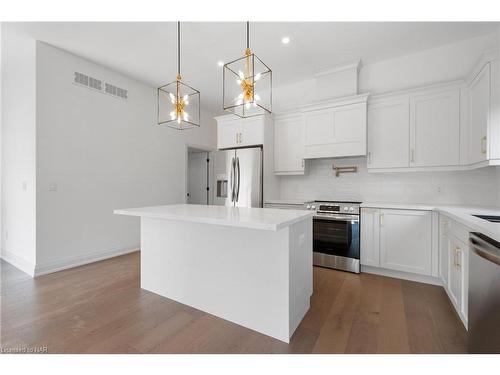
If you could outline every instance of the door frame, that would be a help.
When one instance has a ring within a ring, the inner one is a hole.
[[[189,149],[194,149],[199,150],[203,152],[207,152],[209,154],[208,158],[212,161],[212,152],[216,150],[211,147],[190,143],[185,143],[185,154],[184,177],[184,203],[188,204],[188,195],[187,197],[188,191],[189,181],[188,177],[189,169]],[[209,164],[209,171],[208,175],[209,187],[209,195],[208,204],[211,204],[213,201],[213,162]]]

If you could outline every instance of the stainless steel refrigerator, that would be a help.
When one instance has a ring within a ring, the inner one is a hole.
[[[262,147],[252,147],[250,148],[245,148],[225,150],[226,162],[226,173],[228,180],[227,197],[225,201],[225,206],[250,207],[263,207],[263,154]]]

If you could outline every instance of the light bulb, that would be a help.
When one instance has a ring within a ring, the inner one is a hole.
[[[260,101],[261,99],[259,95],[257,94],[255,94],[254,97],[255,101]]]
[[[175,100],[176,100],[175,96],[171,93],[169,93],[169,94],[171,101],[172,104],[175,104]]]
[[[238,74],[242,81],[243,80],[245,79],[244,73],[241,71],[239,71]]]
[[[181,118],[179,117],[177,117],[177,123],[180,124],[181,122]]]
[[[184,112],[184,116],[183,117],[184,121],[188,121],[188,117],[189,117],[187,112]]]
[[[288,44],[290,42],[290,38],[288,37],[283,37],[281,41],[282,41],[283,44]]]
[[[247,109],[250,109],[250,105],[251,105],[248,101],[245,105],[246,110]]]
[[[258,81],[261,77],[261,73],[259,73],[255,75],[254,80],[254,81]]]

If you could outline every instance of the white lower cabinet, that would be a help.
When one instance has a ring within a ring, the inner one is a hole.
[[[449,220],[445,217],[441,215],[440,218],[440,222],[439,233],[440,231],[439,239],[439,276],[444,286],[448,283],[449,267],[449,257],[450,241],[449,236],[450,224]]]
[[[440,258],[441,262],[440,267],[440,272],[444,287],[453,305],[466,328],[467,327],[468,301],[468,247],[464,241],[464,228],[460,225],[449,219],[445,216],[441,215],[440,220]]]
[[[361,238],[360,260],[362,267],[362,271],[382,274],[390,276],[438,284],[442,284],[465,327],[467,328],[468,300],[468,260],[469,256],[467,243],[470,229],[440,213],[438,226],[437,214],[427,210],[407,209],[361,208]]]
[[[372,266],[379,267],[379,220],[380,214],[378,209],[365,208],[361,210],[361,231],[360,235],[361,239],[360,259],[361,264],[367,266]]]
[[[361,215],[361,264],[365,266],[372,266],[390,270],[428,276],[432,276],[433,247],[432,242],[432,212],[421,210],[377,209],[363,208]]]
[[[381,210],[380,219],[380,266],[384,268],[405,272],[409,272],[424,275],[431,275],[432,271],[432,215],[430,211],[408,210]]]

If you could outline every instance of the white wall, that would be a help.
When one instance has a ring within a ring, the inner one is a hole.
[[[185,202],[186,143],[215,148],[215,125],[210,114],[202,113],[202,127],[181,132],[173,129],[156,125],[156,89],[116,73],[106,68],[38,41],[37,46],[37,180],[37,268],[40,272],[131,249],[137,249],[139,244],[139,223],[137,219],[113,215],[112,209]],[[75,70],[107,81],[128,90],[128,100],[122,100],[72,84]],[[51,184],[57,184],[57,191],[48,191]]]
[[[2,23],[2,86],[2,118],[2,243],[2,257],[31,275],[35,264],[35,235],[36,231],[35,212],[36,193],[35,188],[35,113],[36,109],[35,94],[35,86],[36,54],[35,41],[25,36],[14,34],[7,23]]]
[[[366,65],[360,70],[359,81],[360,92],[367,92],[375,94],[425,85],[464,78],[477,62],[482,53],[497,48],[497,34],[490,34],[477,37],[399,57]]]
[[[306,162],[306,176],[282,176],[280,184],[280,198],[285,199],[348,199],[368,201],[422,202],[452,204],[472,204],[500,206],[500,168],[492,167],[473,171],[453,172],[370,174],[366,171],[366,157],[355,159],[343,159],[311,160]],[[359,92],[382,93],[407,88],[463,78],[468,74],[483,52],[496,48],[500,45],[500,30],[499,33],[466,40],[404,56],[362,66],[359,77]],[[275,89],[275,113],[319,99],[312,79]],[[339,178],[334,177],[331,168],[333,162],[340,165],[358,164],[360,172],[354,175],[343,175]]]
[[[417,172],[395,173],[368,173],[366,166],[366,158],[346,158],[342,159],[318,159],[306,161],[306,169],[308,174],[304,176],[287,176],[282,178],[281,189],[281,199],[328,200],[345,200],[381,202],[398,202],[456,204],[491,206],[499,206],[499,189],[500,175],[494,167],[468,171],[444,172],[431,172],[423,173]],[[355,174],[344,174],[336,179],[332,169],[332,164],[343,166],[358,165],[359,171]]]

